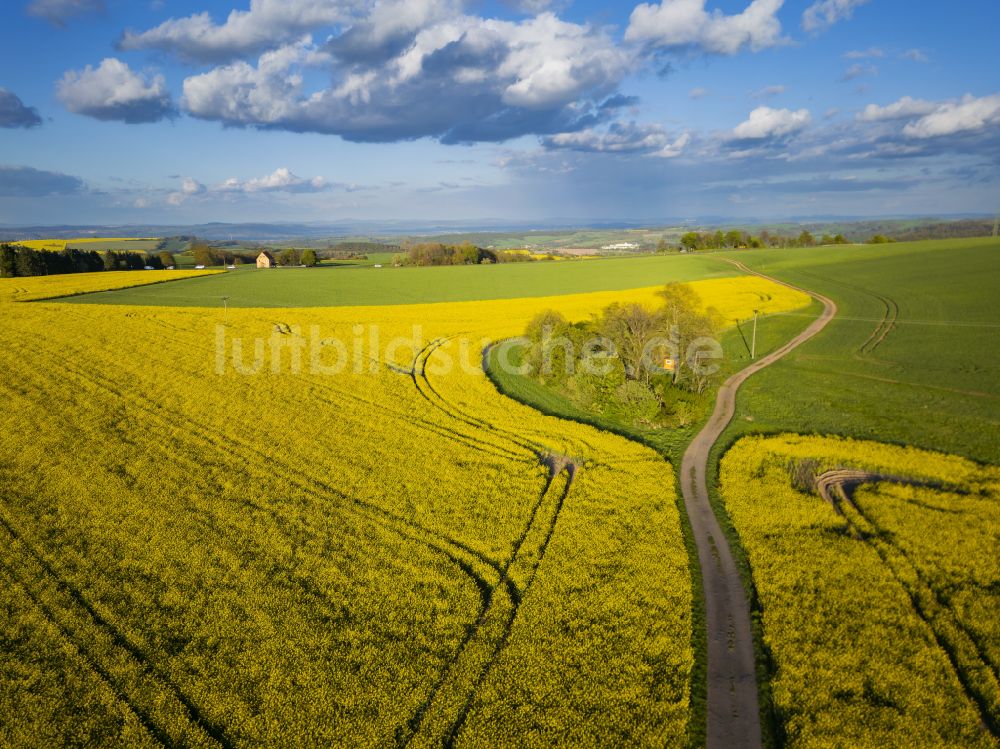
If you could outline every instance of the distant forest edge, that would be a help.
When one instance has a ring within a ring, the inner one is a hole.
[[[584,248],[599,249],[604,245],[629,241],[651,251],[662,237],[675,242],[687,231],[741,230],[755,235],[764,230],[783,236],[795,236],[804,230],[818,236],[842,234],[851,242],[860,242],[878,233],[903,241],[926,239],[966,238],[991,235],[994,221],[988,216],[950,218],[929,216],[925,217],[870,219],[798,219],[781,222],[727,220],[723,218],[675,222],[639,222],[520,225],[495,223],[474,228],[455,222],[432,224],[425,222],[344,222],[321,225],[305,224],[208,224],[188,226],[133,226],[126,229],[135,236],[177,238],[183,245],[196,238],[220,246],[351,250],[364,253],[385,251],[371,245],[398,247],[406,241],[457,245],[467,242],[487,248],[506,249],[530,246],[537,249]],[[120,236],[125,226],[80,226],[18,227],[0,227],[0,242],[18,243],[28,240],[56,239],[69,240],[90,236]],[[177,245],[167,249],[179,251]]]
[[[284,241],[216,240],[185,233],[158,238],[101,240],[27,237],[0,230],[0,277],[48,275],[82,272],[252,265],[262,251],[270,251],[279,266],[354,265],[459,265],[504,263],[577,258],[592,255],[625,255],[716,250],[828,246],[845,244],[901,242],[981,237],[996,234],[997,221],[982,219],[940,220],[935,219],[887,219],[838,223],[729,225],[725,226],[608,229],[544,230],[517,233],[489,232],[388,238],[316,238]],[[71,234],[68,230],[57,230],[52,233]]]

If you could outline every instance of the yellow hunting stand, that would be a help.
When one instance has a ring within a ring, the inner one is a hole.
[[[674,358],[668,357],[663,360],[662,369],[667,372],[674,373],[677,371],[677,362]]]

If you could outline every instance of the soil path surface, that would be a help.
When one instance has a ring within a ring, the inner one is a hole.
[[[735,261],[729,261],[748,274],[758,276],[807,294],[825,305],[823,313],[805,330],[783,346],[730,377],[720,388],[715,409],[710,419],[685,452],[681,469],[682,492],[697,546],[702,575],[707,629],[707,749],[758,749],[762,742],[754,647],[748,602],[741,578],[727,541],[710,504],[707,483],[708,459],[714,445],[733,418],[738,388],[752,375],[777,361],[824,329],[837,313],[837,305],[829,298],[756,272]]]

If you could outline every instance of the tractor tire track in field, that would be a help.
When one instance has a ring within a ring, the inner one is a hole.
[[[439,338],[423,348],[414,358],[411,374],[414,386],[429,403],[450,417],[478,431],[487,430],[500,440],[512,443],[535,454],[549,469],[548,477],[520,535],[513,544],[511,554],[501,570],[500,580],[489,596],[489,606],[484,609],[424,702],[407,724],[407,732],[397,731],[397,745],[405,747],[417,740],[451,747],[465,725],[476,696],[508,643],[523,600],[532,587],[556,529],[563,506],[572,488],[578,466],[569,459],[555,455],[543,446],[467,413],[447,401],[434,386],[427,374],[427,360],[451,339]],[[497,588],[507,594],[506,609],[494,598]],[[520,588],[514,578],[515,572],[524,574],[524,582]],[[489,620],[494,616],[500,618],[499,631],[495,633],[496,623]],[[561,476],[565,482],[561,489],[556,482]],[[528,539],[538,535],[531,545]]]
[[[381,519],[385,526],[395,530],[401,527],[429,536],[442,543],[476,558],[481,562],[496,569],[499,565],[471,547],[378,505],[343,493],[316,479],[305,475],[299,466],[293,466],[278,455],[269,461],[275,473],[280,475],[294,487],[311,494],[331,495],[344,502]],[[131,406],[142,412],[145,417],[166,427],[176,427],[180,421],[186,423],[185,435],[199,441],[211,450],[230,453],[235,457],[241,457],[249,461],[260,450],[254,444],[234,434],[225,434],[184,414],[173,413],[168,420],[163,414],[147,405],[142,399],[130,402]],[[119,384],[109,378],[104,378],[97,372],[84,373],[64,365],[63,370],[103,389],[113,397],[125,401],[124,395],[114,387]],[[201,464],[192,461],[192,470]]]
[[[888,335],[895,329],[899,314],[899,308],[897,303],[890,298],[874,292],[868,292],[879,298],[886,308],[885,314],[882,321],[866,342],[859,348],[859,353],[863,355],[868,355],[873,353],[885,340]]]
[[[549,477],[508,562],[502,566],[470,547],[373,504],[343,494],[330,487],[300,476],[276,456],[272,467],[298,488],[311,493],[334,495],[367,519],[408,540],[417,542],[445,556],[474,582],[480,595],[480,610],[477,620],[449,663],[435,693],[440,691],[455,663],[481,628],[498,589],[505,593],[511,608],[509,616],[502,620],[503,627],[456,717],[449,725],[448,734],[457,734],[464,722],[477,690],[488,674],[508,639],[522,599],[533,583],[539,567],[553,535],[562,506],[571,488],[577,466],[567,459],[552,457],[551,453],[534,452],[549,467]],[[511,576],[511,569],[521,558],[525,540],[538,526],[536,520],[556,478],[564,472],[568,478],[545,530],[543,544],[531,554],[535,560],[524,588],[520,589]],[[189,417],[178,415],[189,426],[185,433],[213,450],[225,449],[234,454],[254,455],[256,448],[235,435],[225,435]],[[114,398],[124,400],[124,394],[117,389],[121,384],[98,373],[73,370],[64,366],[67,371],[102,388]],[[448,403],[434,390],[433,394],[440,401],[439,408],[449,416],[479,430],[481,420],[452,412]],[[152,420],[168,424],[162,415],[140,401],[129,403]],[[475,562],[481,563],[496,573],[497,582],[493,584],[475,570]],[[309,587],[303,587],[298,578],[289,578],[313,599],[323,594]],[[417,732],[413,729],[408,738],[396,736],[399,743],[408,743]],[[528,444],[521,440],[511,440],[524,449],[529,449]],[[419,717],[429,708],[431,700],[417,712]],[[267,511],[277,523],[280,519],[273,511]],[[500,439],[504,439],[503,430],[495,429]],[[432,388],[422,370],[420,377]],[[174,418],[168,423],[176,427],[178,419]],[[422,718],[418,717],[416,724],[418,729]],[[476,560],[470,564],[468,556]]]
[[[414,414],[396,410],[378,402],[363,398],[353,393],[342,392],[328,387],[329,391],[335,393],[338,398],[348,399],[393,416],[406,420],[407,425],[430,432],[435,435],[462,445],[470,449],[495,458],[506,459],[520,459],[524,457],[521,453],[510,450],[498,448],[488,443],[480,443],[473,438],[461,432],[427,420],[416,417]],[[323,398],[324,402],[334,405],[339,405],[333,400]],[[411,372],[407,372],[407,377],[411,376]]]
[[[479,689],[486,680],[509,641],[523,601],[532,587],[555,531],[565,501],[571,491],[576,468],[570,461],[556,460],[551,463],[550,477],[503,569],[502,579],[493,592],[498,589],[507,594],[505,600],[499,600],[491,594],[489,609],[483,612],[451,660],[425,701],[407,724],[408,733],[397,733],[397,745],[405,747],[416,741],[421,744],[451,746],[465,724]],[[519,586],[514,575],[525,576]],[[565,482],[561,487],[556,481],[561,478]]]
[[[374,504],[344,494],[326,485],[309,478],[300,478],[301,474],[284,465],[280,457],[275,457],[272,467],[286,476],[293,486],[310,494],[333,495],[343,502],[341,506],[366,521],[372,521],[405,539],[422,545],[446,558],[473,581],[480,595],[480,619],[488,606],[496,588],[502,586],[507,589],[511,600],[519,603],[521,594],[506,573],[510,566],[510,561],[505,568],[480,552],[465,544]],[[169,426],[176,426],[179,419],[187,422],[186,434],[213,450],[226,450],[237,456],[243,452],[249,457],[256,451],[255,447],[234,435],[225,435],[190,418],[179,414],[167,423],[163,416],[140,401],[132,404],[153,421]],[[114,381],[94,373],[88,376],[65,366],[65,371],[89,380],[91,384],[101,387],[115,398],[123,399]],[[320,598],[329,609],[331,603],[324,594],[297,577],[292,576],[288,579],[305,594],[314,599]],[[495,575],[498,582],[493,584],[475,569],[477,563],[489,568]],[[278,530],[282,530],[282,518],[271,509],[254,506],[272,517]],[[214,524],[208,524],[209,528],[223,541],[227,538]]]
[[[114,646],[133,660],[141,674],[156,682],[182,707],[188,721],[217,744],[227,749],[233,746],[221,728],[208,719],[167,674],[163,673],[141,648],[132,643],[116,625],[98,611],[77,587],[60,575],[42,554],[32,547],[4,516],[0,515],[0,526],[40,571],[72,606],[84,612],[86,619],[107,635]],[[170,747],[177,743],[144,712],[124,695],[124,691],[88,651],[87,647],[76,638],[72,637],[66,627],[58,621],[52,608],[43,604],[24,579],[5,563],[7,570],[46,617],[78,651],[85,654],[84,658],[105,681],[151,733],[162,743]]]
[[[76,655],[91,672],[95,674],[125,710],[132,714],[151,737],[162,747],[173,747],[174,743],[166,732],[157,725],[147,711],[135,704],[126,692],[81,642],[80,642],[58,621],[52,608],[44,603],[1,557],[0,570],[4,571],[11,584],[20,590],[48,623],[58,632],[60,637],[71,646]]]
[[[824,312],[804,330],[784,345],[728,378],[719,389],[715,408],[709,420],[684,453],[680,473],[682,493],[697,549],[702,579],[707,635],[707,728],[706,749],[757,749],[762,746],[761,722],[754,643],[747,592],[726,537],[710,502],[708,487],[708,464],[713,448],[734,417],[738,389],[749,377],[777,361],[822,331],[837,313],[837,305],[829,298],[753,271],[737,261],[728,261],[747,274],[757,276],[807,294],[824,305]]]
[[[522,588],[516,605],[506,621],[502,636],[496,644],[490,657],[482,669],[467,697],[457,718],[449,728],[444,741],[446,747],[453,747],[455,741],[465,724],[478,691],[489,675],[510,638],[514,624],[520,611],[520,604],[533,586],[539,570],[555,532],[559,517],[565,502],[570,493],[577,468],[572,462],[567,462],[563,469],[566,473],[566,483],[559,495],[555,509],[547,526],[544,538],[533,557],[534,561],[527,579]]]
[[[418,352],[414,359],[411,375],[415,386],[420,393],[428,402],[446,415],[469,426],[478,431],[486,431],[499,439],[513,444],[536,455],[542,460],[552,451],[540,442],[524,438],[521,434],[504,429],[486,420],[467,413],[447,401],[434,386],[427,374],[427,363],[434,353],[455,337],[437,338]]]
[[[891,298],[861,286],[833,279],[800,269],[798,273],[853,291],[859,291],[878,300],[884,306],[884,312],[876,327],[865,341],[856,349],[855,356],[859,358],[872,354],[885,340],[896,327],[900,313],[898,304]]]
[[[1000,740],[1000,678],[996,667],[983,644],[957,617],[941,593],[912,560],[906,551],[892,542],[890,534],[867,514],[854,499],[854,491],[858,486],[883,483],[943,489],[949,489],[938,483],[851,469],[835,469],[822,474],[815,479],[817,492],[845,522],[853,537],[871,547],[886,568],[908,596],[913,610],[929,629],[937,645],[945,654],[966,696],[976,708],[983,723],[994,737]],[[965,662],[959,653],[978,663],[981,669]]]

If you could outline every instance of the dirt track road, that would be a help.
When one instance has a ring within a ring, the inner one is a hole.
[[[714,445],[733,418],[738,388],[752,375],[777,361],[824,329],[837,313],[837,305],[829,298],[750,270],[738,262],[731,261],[743,271],[803,292],[824,304],[824,311],[809,327],[783,346],[730,377],[720,388],[715,409],[709,421],[684,453],[681,470],[682,491],[697,547],[702,574],[707,626],[707,749],[756,749],[762,745],[754,649],[748,603],[741,579],[726,538],[711,507],[707,487],[707,470],[709,455]]]

